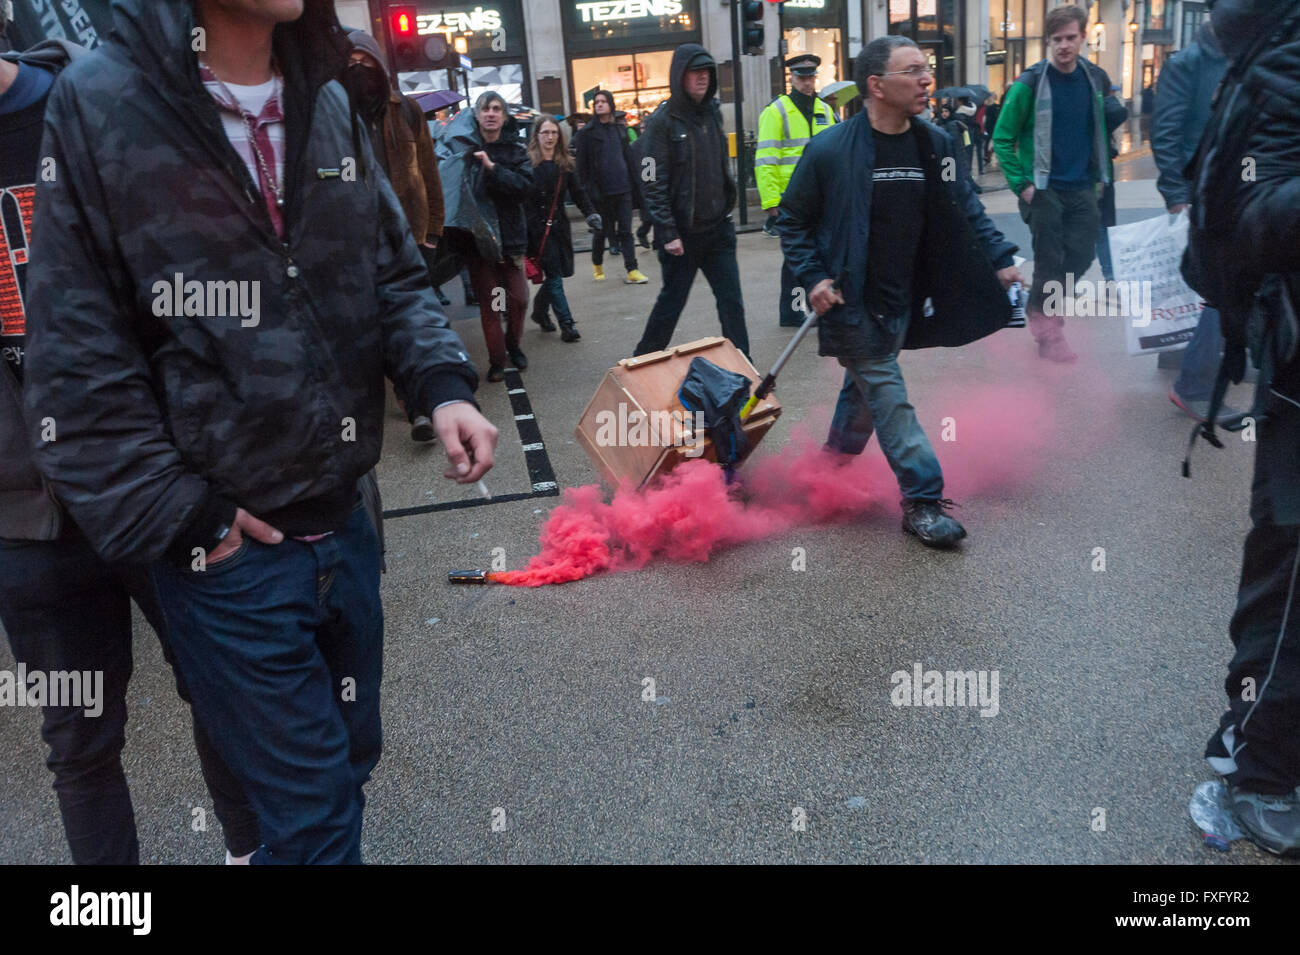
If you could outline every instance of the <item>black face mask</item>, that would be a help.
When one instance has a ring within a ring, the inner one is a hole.
[[[340,81],[363,114],[373,116],[381,112],[388,102],[389,88],[387,75],[382,71],[362,63],[352,63],[344,71]]]

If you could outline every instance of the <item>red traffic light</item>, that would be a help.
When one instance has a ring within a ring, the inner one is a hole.
[[[416,20],[413,8],[393,11],[393,30],[396,35],[407,37],[414,35],[416,31]]]

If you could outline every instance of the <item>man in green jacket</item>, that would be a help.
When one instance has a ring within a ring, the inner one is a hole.
[[[994,134],[994,148],[1011,190],[1019,196],[1020,215],[1031,229],[1034,260],[1034,283],[1027,309],[1028,323],[1038,345],[1039,356],[1062,364],[1078,359],[1064,339],[1064,316],[1044,313],[1044,300],[1062,301],[1067,275],[1079,280],[1092,264],[1100,222],[1099,195],[1112,176],[1102,100],[1112,85],[1104,70],[1080,57],[1088,16],[1078,5],[1053,8],[1045,19],[1044,34],[1048,37],[1049,57],[1026,70],[1007,91]]]

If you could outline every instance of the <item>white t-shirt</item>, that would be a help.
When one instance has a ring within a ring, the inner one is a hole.
[[[243,120],[229,110],[221,109],[220,114],[224,130],[229,140],[244,161],[254,183],[260,183],[257,157],[249,142]],[[280,81],[276,76],[266,82],[253,86],[225,83],[224,87],[245,111],[254,117],[260,116],[267,103],[273,95]],[[277,182],[283,183],[284,153],[284,122],[280,121],[264,126],[271,141],[274,162],[273,171]],[[225,100],[222,84],[209,80],[205,85],[210,94],[221,101]]]

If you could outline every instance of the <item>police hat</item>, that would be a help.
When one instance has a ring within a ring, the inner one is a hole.
[[[820,57],[812,54],[801,54],[787,59],[784,64],[793,74],[803,76],[815,75],[821,62]]]

